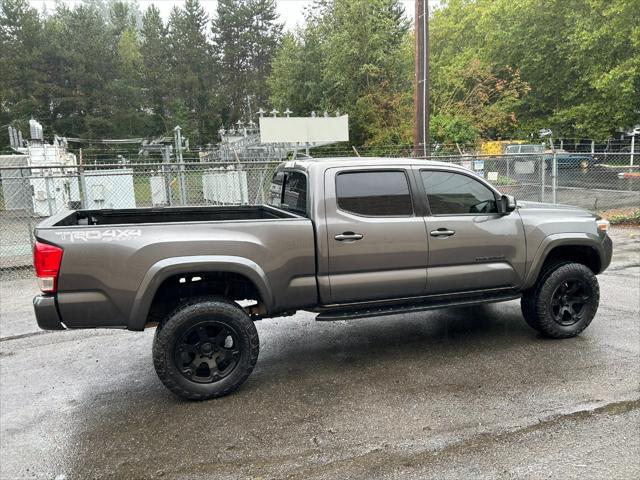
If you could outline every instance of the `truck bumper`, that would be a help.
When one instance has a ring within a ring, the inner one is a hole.
[[[56,305],[55,297],[50,295],[39,295],[34,297],[33,302],[36,319],[39,327],[44,330],[64,330],[65,328],[61,321]]]

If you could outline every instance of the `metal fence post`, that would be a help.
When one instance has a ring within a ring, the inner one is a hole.
[[[84,168],[82,148],[79,151],[79,161],[78,170],[79,178],[81,193],[81,205],[83,209],[89,209],[89,198],[87,189]]]
[[[86,183],[85,173],[82,167],[79,171],[79,177],[81,192],[82,190],[81,197],[81,205],[83,209],[89,209],[89,197],[87,188]]]
[[[31,170],[27,168],[19,168],[20,176],[23,189],[21,195],[29,197],[29,205],[25,212],[25,219],[26,217],[25,225],[31,248],[35,245],[34,227],[34,223],[33,219],[35,215],[34,202],[30,180],[31,174]]]
[[[557,196],[556,192],[557,188],[557,154],[554,150],[552,164],[552,201],[554,204],[557,203]]]
[[[166,146],[162,148],[163,160],[162,169],[164,180],[166,195],[167,205],[172,206],[171,178],[170,163],[170,146]]]
[[[51,195],[51,187],[50,183],[51,181],[51,177],[45,173],[44,176],[45,183],[45,187],[47,198],[47,202],[49,214],[49,216],[53,215],[53,211]]]
[[[20,176],[22,180],[21,182],[23,190],[22,189],[23,195],[28,196],[28,206],[27,211],[30,216],[29,218],[35,214],[34,195],[33,188],[30,182],[30,180],[32,173],[30,169],[26,168],[20,168]],[[8,207],[5,203],[5,209]]]
[[[546,170],[546,160],[544,155],[543,155],[539,157],[541,161],[540,163],[541,181],[541,190],[540,201],[544,203],[545,197],[545,192]]]
[[[182,142],[181,129],[178,125],[174,129],[174,139],[176,150],[176,154],[178,165],[179,177],[180,197],[180,201],[182,205],[186,205],[187,203],[186,187],[185,178],[185,169],[182,151]]]

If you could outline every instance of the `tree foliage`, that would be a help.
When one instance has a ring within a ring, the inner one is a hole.
[[[52,12],[39,13],[29,0],[0,0],[0,125],[16,124],[25,130],[28,119],[34,116],[44,123],[47,132],[87,138],[166,135],[179,123],[194,145],[215,142],[217,128],[247,117],[259,107],[293,110],[296,115],[338,110],[349,114],[352,144],[380,145],[411,142],[413,133],[413,74],[414,40],[411,26],[400,0],[315,0],[308,10],[305,26],[285,34],[276,14],[276,0],[219,0],[212,19],[198,0],[188,0],[174,9],[166,22],[152,5],[143,14],[133,0],[84,0],[72,3],[58,2]],[[431,140],[468,143],[481,139],[523,138],[543,127],[553,129],[555,135],[603,139],[640,122],[640,9],[636,0],[446,0],[430,16],[430,46]],[[0,132],[0,145],[5,145],[8,137]]]
[[[250,103],[260,106],[266,106],[268,98],[266,79],[269,75],[273,56],[282,36],[282,26],[277,20],[275,0],[218,0],[217,17],[212,24],[212,30],[217,57],[223,70],[221,91],[224,100],[223,105],[230,120],[234,121],[249,114]]]
[[[442,3],[430,17],[430,48],[431,140],[442,142],[471,142],[481,138],[499,139],[527,137],[541,128],[552,128],[557,135],[603,139],[640,122],[640,9],[633,0],[450,0]],[[351,114],[353,143],[409,142],[412,135],[411,119],[413,43],[399,3],[393,1],[323,0],[316,2],[303,29],[286,36],[275,58],[269,83],[272,101],[281,108],[288,107],[299,113],[325,108],[330,110],[338,108]]]
[[[350,114],[351,140],[354,144],[375,143],[395,138],[406,137],[407,124],[410,119],[412,56],[411,49],[407,47],[409,25],[399,0],[318,0],[307,17],[307,23],[304,29],[286,36],[272,66],[272,74],[269,80],[272,102],[281,110],[289,108],[299,115],[319,110],[339,110]]]
[[[497,78],[506,82],[508,95],[501,95],[497,107],[505,113],[513,112],[513,123],[507,128],[486,128],[475,119],[473,123],[483,135],[493,138],[523,137],[540,128],[552,128],[558,135],[602,139],[607,138],[620,128],[625,129],[640,121],[640,9],[634,0],[467,0],[450,0],[434,14],[431,23],[431,58],[433,89],[436,99],[440,90],[436,83],[454,84],[460,77],[461,66],[481,65]]]
[[[14,124],[25,130],[30,117],[38,118],[50,133],[88,138],[112,138],[166,135],[179,123],[195,145],[214,142],[220,124],[234,121],[245,112],[233,103],[232,98],[244,98],[251,93],[258,104],[267,100],[266,83],[272,57],[280,41],[282,26],[277,20],[274,0],[247,0],[219,3],[241,8],[237,29],[222,43],[216,35],[228,19],[209,19],[199,0],[186,0],[184,4],[173,9],[167,21],[163,21],[157,8],[152,5],[141,15],[136,2],[121,0],[86,0],[70,5],[60,2],[51,13],[41,14],[26,0],[0,0],[0,61],[3,66],[0,78],[0,125]],[[241,72],[234,70],[234,64],[225,60],[233,57],[243,62]],[[7,145],[7,136],[0,133],[0,145]],[[225,86],[235,84],[234,97]]]

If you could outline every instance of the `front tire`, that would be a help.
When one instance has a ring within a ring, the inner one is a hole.
[[[153,345],[153,360],[157,375],[166,387],[178,396],[190,400],[205,400],[226,395],[238,388],[249,376],[257,361],[259,350],[259,343],[257,331],[252,320],[238,305],[223,298],[207,298],[193,299],[180,307],[166,318],[156,332]]]
[[[595,316],[599,303],[599,285],[595,275],[587,266],[577,263],[565,263],[546,271],[541,277],[533,290],[524,294],[521,305],[524,318],[530,326],[544,335],[551,338],[569,338],[577,335],[587,328]]]
[[[526,322],[529,326],[537,331],[541,331],[540,330],[537,324],[537,320],[536,307],[535,296],[529,292],[525,292],[521,298],[521,310],[524,318]]]

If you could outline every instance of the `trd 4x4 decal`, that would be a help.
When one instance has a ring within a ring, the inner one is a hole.
[[[55,232],[59,237],[60,235],[62,241],[69,241],[74,242],[79,241],[83,242],[94,241],[103,241],[107,242],[116,241],[124,241],[129,240],[135,237],[141,237],[142,233],[140,229],[109,229],[107,230],[91,230],[69,231]]]

